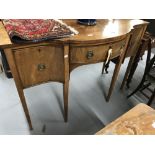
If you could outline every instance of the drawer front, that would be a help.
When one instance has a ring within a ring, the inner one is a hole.
[[[123,41],[117,43],[111,44],[102,45],[92,46],[79,47],[78,45],[78,47],[74,46],[70,47],[70,63],[90,63],[101,62],[105,61],[108,55],[108,52],[111,47],[112,49],[112,54],[110,58],[111,59],[120,55],[120,50],[123,45],[125,45],[124,39]]]
[[[48,45],[49,46],[44,46],[25,48],[13,50],[14,57],[15,61],[21,80],[24,87],[28,87],[34,85],[49,81],[60,81],[60,82],[64,81],[64,74],[63,55],[63,48],[61,47],[55,47]]]

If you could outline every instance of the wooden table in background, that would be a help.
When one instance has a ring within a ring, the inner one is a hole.
[[[96,135],[155,135],[155,110],[148,106],[144,104],[141,103],[136,106],[120,117],[102,129],[98,132],[97,131]]]

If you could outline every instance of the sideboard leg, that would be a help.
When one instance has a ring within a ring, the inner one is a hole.
[[[122,61],[120,61],[120,57],[116,65],[115,64],[115,68],[111,82],[108,94],[106,98],[106,101],[109,101],[110,98],[115,85],[115,83],[117,79],[118,75],[121,65]]]
[[[134,61],[131,67],[130,72],[127,78],[126,83],[127,88],[130,88],[130,84],[132,80],[134,74],[137,68],[140,58],[141,57],[135,57]]]
[[[134,57],[132,56],[129,61],[127,69],[122,83],[120,89],[123,90],[125,84],[129,75],[131,69],[134,61]]]
[[[68,94],[69,84],[69,80],[67,83],[66,81],[63,85],[63,90],[64,104],[64,119],[66,123],[68,120]]]
[[[33,129],[32,124],[29,113],[28,109],[25,98],[24,93],[22,89],[17,88],[18,92],[21,102],[22,106],[26,116],[26,118],[28,122],[30,130],[32,130]]]
[[[66,123],[68,120],[68,97],[69,83],[69,75],[70,77],[69,68],[69,57],[68,59],[69,55],[69,47],[70,46],[66,45],[64,47],[64,79],[63,90],[64,104],[64,119]]]
[[[14,56],[13,58],[13,53],[11,49],[8,49],[4,52],[6,52],[7,60],[8,58],[9,65],[11,69],[11,71],[13,75],[13,76],[16,86],[21,102],[22,106],[26,116],[26,118],[28,122],[30,130],[31,130],[33,129],[29,113],[26,102],[24,94],[23,89],[24,88],[20,79],[20,77],[17,70],[15,63]]]

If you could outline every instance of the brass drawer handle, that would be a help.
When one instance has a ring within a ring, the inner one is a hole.
[[[38,71],[41,71],[46,69],[46,68],[45,64],[38,64]]]
[[[88,51],[86,57],[88,58],[86,59],[91,59],[94,55],[93,51]]]

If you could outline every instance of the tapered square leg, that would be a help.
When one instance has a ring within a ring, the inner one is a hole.
[[[67,122],[68,120],[68,91],[69,87],[69,83],[67,80],[67,82],[63,84],[63,90],[64,104],[64,121]]]
[[[109,101],[110,98],[115,85],[118,75],[121,65],[122,61],[119,60],[115,67],[115,68],[111,82],[108,94],[106,98],[106,101]]]
[[[33,129],[29,113],[25,98],[23,90],[24,87],[23,86],[18,73],[15,63],[12,51],[9,49],[7,51],[6,49],[6,54],[9,64],[10,67],[15,81],[16,86],[21,102],[25,115],[29,125],[30,130],[31,130]]]
[[[134,57],[132,56],[129,61],[127,69],[125,73],[123,81],[121,85],[120,89],[123,90],[125,83],[126,83],[131,69],[134,61]]]
[[[69,73],[70,75],[69,70],[69,58],[68,60],[69,52],[69,47],[70,46],[66,45],[64,47],[64,79],[63,90],[64,104],[64,121],[67,122],[68,120],[68,96],[69,82]]]
[[[20,98],[23,109],[25,113],[26,118],[28,122],[30,130],[32,130],[33,129],[32,124],[29,113],[27,105],[25,99],[23,90],[21,90],[17,88],[18,89],[18,93]]]

